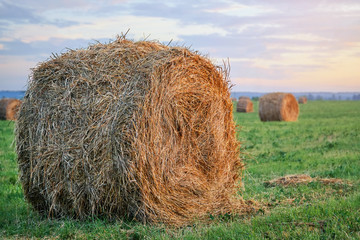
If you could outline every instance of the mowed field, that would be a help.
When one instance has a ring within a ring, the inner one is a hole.
[[[241,142],[242,156],[246,169],[243,174],[243,186],[238,192],[245,200],[254,201],[255,210],[252,215],[242,216],[225,215],[221,216],[209,216],[209,222],[196,224],[178,229],[161,225],[151,226],[129,221],[97,219],[90,219],[86,221],[80,221],[69,219],[60,219],[52,220],[40,216],[25,202],[18,176],[13,140],[14,123],[9,121],[0,121],[0,239],[25,239],[29,238],[64,239],[267,239],[360,239],[360,101],[312,101],[300,106],[300,115],[297,122],[260,122],[258,115],[258,102],[254,102],[255,113],[234,113],[234,118],[238,125],[238,137]],[[301,184],[267,184],[267,181],[290,174],[308,174],[314,181]]]

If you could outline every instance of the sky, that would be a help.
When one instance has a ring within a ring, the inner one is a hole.
[[[48,60],[53,53],[60,54],[72,49],[85,48],[97,41],[106,42],[114,40],[116,36],[129,31],[126,37],[137,41],[145,39],[156,40],[166,44],[189,47],[208,57],[217,65],[222,65],[224,61],[230,64],[230,79],[233,86],[231,91],[243,91],[262,92],[283,91],[292,92],[315,91],[350,92],[360,91],[360,0],[303,0],[299,1],[279,0],[169,0],[165,1],[149,0],[60,0],[56,1],[42,0],[0,0],[0,90],[26,90],[31,70],[41,62]]]

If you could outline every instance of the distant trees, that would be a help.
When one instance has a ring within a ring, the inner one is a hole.
[[[308,100],[330,100],[335,101],[340,100],[360,100],[360,93],[356,93],[352,95],[344,93],[336,93],[325,95],[327,94],[316,94],[308,93],[307,96]]]
[[[316,98],[316,100],[323,100],[323,97],[321,95],[317,95]]]
[[[352,100],[360,100],[360,94],[354,94],[352,98]]]

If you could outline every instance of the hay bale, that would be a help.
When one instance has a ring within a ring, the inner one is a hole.
[[[134,42],[120,37],[113,42],[106,44],[97,43],[85,49],[71,50],[42,63],[33,71],[18,119],[16,130],[16,139],[20,178],[26,198],[36,210],[49,216],[69,216],[79,218],[98,216],[131,218],[144,222],[162,222],[174,225],[181,225],[205,218],[211,214],[222,214],[233,211],[242,212],[244,200],[234,199],[243,166],[239,154],[239,145],[235,134],[227,71],[213,65],[211,61],[186,48],[165,46],[155,42],[144,41]]]
[[[9,98],[4,98],[0,100],[0,120],[16,120],[17,116],[17,114],[21,105],[21,101],[17,99]]]
[[[236,108],[237,112],[243,112],[247,113],[249,112],[253,112],[253,104],[249,97],[241,96],[243,97],[240,97],[237,103],[237,107]]]
[[[302,96],[298,98],[298,103],[301,104],[306,104],[307,102],[307,98],[304,96]]]
[[[237,99],[241,100],[246,99],[247,100],[251,100],[250,97],[246,96],[241,96]]]
[[[278,92],[274,93],[270,93],[262,96],[259,100],[259,114],[261,121],[296,121],[298,117],[299,112],[299,108],[296,99],[292,94],[288,93],[283,93]]]

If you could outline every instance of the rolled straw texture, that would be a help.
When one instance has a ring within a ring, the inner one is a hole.
[[[253,112],[253,104],[249,97],[240,97],[237,103],[237,107],[236,108],[237,112],[243,112],[247,113],[249,112]]]
[[[262,96],[259,100],[259,114],[261,121],[296,121],[298,117],[299,113],[299,109],[298,104],[296,98],[292,94],[288,93],[283,93],[277,92],[275,93],[270,93]]]
[[[79,218],[98,216],[129,218],[144,222],[161,222],[177,226],[191,223],[195,219],[200,220],[212,215],[244,210],[243,200],[234,198],[243,166],[239,154],[239,144],[235,136],[235,128],[226,69],[214,66],[207,58],[185,48],[164,46],[156,42],[145,41],[133,42],[119,36],[116,41],[106,44],[97,43],[85,49],[71,50],[42,63],[33,71],[19,116],[16,131],[17,152],[22,184],[26,198],[39,212],[52,216],[69,216]]]
[[[21,105],[21,101],[17,99],[9,98],[2,98],[4,99],[0,99],[0,120],[16,120],[17,116],[17,114]]]

